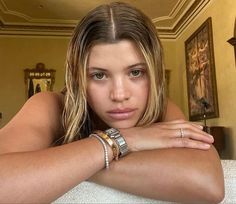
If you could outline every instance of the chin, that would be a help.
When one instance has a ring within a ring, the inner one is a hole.
[[[136,124],[136,122],[130,121],[116,121],[118,122],[113,122],[108,124],[108,126],[118,129],[125,129],[134,127]]]

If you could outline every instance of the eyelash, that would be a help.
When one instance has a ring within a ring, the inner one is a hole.
[[[145,70],[143,69],[132,69],[134,70],[130,70],[128,74],[130,78],[139,78],[143,76],[144,76],[145,72]],[[91,78],[98,81],[103,80],[106,78],[107,78],[106,73],[102,72],[93,72],[95,73],[91,73],[90,76]],[[136,72],[137,72],[138,70],[138,75],[133,74]],[[101,75],[103,76],[99,78],[98,76]]]
[[[138,78],[143,76],[145,74],[145,70],[143,69],[134,69],[132,70],[131,70],[129,74],[130,74],[130,77],[134,78]],[[138,71],[139,72],[138,75],[134,75],[136,76],[133,75],[132,77],[132,73],[133,73]]]
[[[105,75],[105,73],[101,72],[96,72],[94,73],[93,73],[90,75],[92,79],[97,80],[103,80]],[[102,78],[98,78],[97,76],[102,74],[104,76]]]

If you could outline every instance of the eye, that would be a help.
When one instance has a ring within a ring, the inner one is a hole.
[[[105,74],[102,72],[95,72],[97,73],[92,73],[91,76],[94,80],[101,80],[105,79]]]
[[[139,77],[143,75],[144,73],[144,71],[139,69],[134,69],[136,70],[131,70],[130,75],[130,77]]]

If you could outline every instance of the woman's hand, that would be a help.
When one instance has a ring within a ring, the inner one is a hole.
[[[214,142],[214,140],[212,136],[204,132],[202,126],[183,120],[175,120],[168,122],[163,122],[155,123],[147,127],[137,127],[126,129],[120,129],[121,133],[125,138],[128,144],[130,151],[137,151],[157,149],[166,148],[179,147],[192,148],[206,150],[210,148],[210,144]]]

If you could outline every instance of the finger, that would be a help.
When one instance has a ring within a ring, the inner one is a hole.
[[[170,125],[171,124],[180,125],[185,124],[189,124],[196,127],[196,128],[203,129],[203,126],[201,124],[194,122],[196,123],[192,122],[191,122],[184,120],[180,119],[182,120],[176,120],[165,122],[162,123],[165,124],[169,125],[168,124]]]
[[[186,121],[170,121],[172,122],[168,122],[158,123],[157,125],[163,128],[170,129],[186,128],[195,128],[197,130],[201,131],[203,130],[203,126],[199,125],[200,124],[193,123]]]
[[[165,130],[165,137],[174,138],[186,138],[194,140],[196,140],[211,144],[212,142],[213,144],[214,140],[213,136],[210,135],[202,131],[191,129],[186,129],[181,128],[177,129]]]
[[[184,129],[180,128],[179,133],[176,134],[179,134],[181,138],[187,138],[196,140],[205,142],[209,143],[213,143],[214,141],[214,140],[213,136],[210,135],[202,131],[196,131],[192,129]]]
[[[171,142],[171,147],[177,147],[190,148],[206,150],[210,148],[210,144],[195,140],[193,140],[186,138],[175,138],[173,139],[168,141]]]
[[[212,135],[209,134],[203,131],[203,130],[196,126],[191,123],[186,123],[178,124],[180,123],[175,123],[175,124],[162,126],[162,128],[169,129],[173,130],[174,128],[176,132],[175,136],[178,137],[178,136],[181,137],[181,132],[183,131],[185,133],[189,133],[188,136],[191,136],[191,132],[196,133],[198,133],[198,135],[202,135],[207,138],[205,138],[202,139],[205,141],[205,139],[208,141],[212,141],[213,143],[213,139]]]

